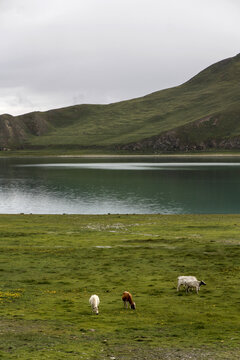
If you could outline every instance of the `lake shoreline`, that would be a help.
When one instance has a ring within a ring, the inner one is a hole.
[[[193,154],[46,154],[48,155],[42,154],[15,154],[17,153],[12,154],[8,154],[0,155],[0,159],[7,158],[90,158],[88,159],[95,158],[103,159],[106,158],[110,159],[113,158],[125,159],[132,158],[144,158],[148,159],[153,158],[167,158],[171,159],[178,158],[199,158],[203,157],[210,158],[229,158],[231,157],[240,158],[240,153],[227,153],[211,154],[203,153]]]
[[[80,158],[174,158],[185,157],[187,158],[198,157],[240,157],[240,154],[216,154],[212,155],[208,154],[159,154],[153,155],[155,154],[151,155],[57,155],[57,157],[69,158],[73,157]]]

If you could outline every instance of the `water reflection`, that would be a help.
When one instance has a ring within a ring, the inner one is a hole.
[[[141,170],[166,170],[171,169],[175,170],[180,168],[182,170],[194,169],[199,170],[198,167],[205,167],[210,168],[227,166],[231,167],[235,166],[239,167],[240,163],[230,162],[193,162],[185,163],[187,162],[180,163],[182,162],[160,163],[140,163],[142,162],[134,163],[129,162],[127,163],[67,163],[60,163],[38,164],[33,164],[17,165],[20,167],[27,167],[62,168],[96,169],[107,170],[134,170],[132,171]]]

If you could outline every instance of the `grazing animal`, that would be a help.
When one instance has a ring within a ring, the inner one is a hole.
[[[122,299],[124,303],[124,307],[127,308],[128,308],[128,303],[130,304],[131,308],[131,309],[135,310],[136,308],[135,302],[133,302],[133,300],[132,296],[130,292],[124,291],[122,295]]]
[[[96,313],[97,316],[99,312],[98,310],[98,307],[100,303],[100,299],[99,299],[98,295],[94,295],[96,294],[92,295],[89,299],[89,302],[92,308],[92,311]]]
[[[201,284],[202,285],[206,285],[206,283],[205,282],[201,280],[202,281],[196,280],[198,279],[194,276],[179,276],[178,279],[177,291],[179,291],[179,290],[182,285],[185,289],[187,294],[187,291],[188,293],[190,289],[195,289],[197,293],[200,289]]]
[[[199,290],[200,290],[200,286],[202,285],[206,285],[207,284],[203,281],[195,280],[193,281],[189,281],[186,285],[186,292],[189,292],[189,290],[194,290],[195,288],[197,295]]]
[[[186,287],[187,282],[192,281],[194,281],[198,279],[194,276],[179,276],[178,278],[177,291],[179,291],[181,286],[183,286],[185,289]]]

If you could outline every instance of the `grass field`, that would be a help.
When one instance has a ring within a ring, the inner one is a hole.
[[[0,358],[5,359],[152,359],[240,359],[240,294],[239,290],[240,276],[240,215],[165,215],[112,215],[98,216],[66,215],[0,215],[0,338]],[[195,275],[206,282],[207,286],[201,288],[199,294],[176,291],[177,275]],[[120,295],[125,289],[132,293],[137,307],[136,311],[124,310]],[[90,295],[96,293],[100,298],[100,312],[98,316],[92,314],[88,301]]]

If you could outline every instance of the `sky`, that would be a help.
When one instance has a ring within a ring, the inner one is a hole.
[[[143,96],[162,89],[180,85],[208,66],[222,59],[234,56],[240,52],[240,0],[56,0],[0,0],[0,114],[6,113],[17,115],[33,111],[41,111],[84,103],[99,104],[106,104]]]

